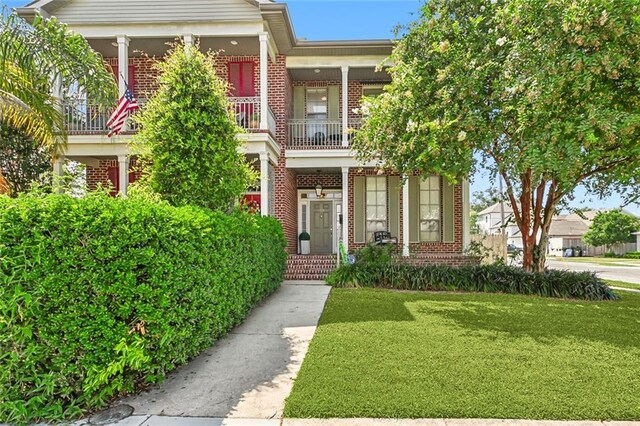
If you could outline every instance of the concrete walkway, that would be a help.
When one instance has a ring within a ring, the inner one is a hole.
[[[256,307],[245,322],[198,357],[170,374],[164,382],[148,391],[120,401],[135,408],[133,416],[116,424],[128,426],[139,425],[152,426],[189,424],[198,425],[216,425],[223,424],[221,419],[257,419],[250,422],[232,423],[253,425],[279,424],[285,400],[289,393],[315,330],[331,287],[323,285],[310,285],[303,282],[289,282],[284,284],[260,306]],[[194,417],[202,419],[170,419],[174,416]]]

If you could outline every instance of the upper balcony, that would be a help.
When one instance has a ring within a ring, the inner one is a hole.
[[[288,122],[288,133],[287,148],[292,149],[349,149],[356,130],[360,129],[362,121],[360,118],[348,118],[348,129],[343,133],[343,120],[312,119],[290,119]]]
[[[63,108],[65,123],[68,134],[73,135],[104,135],[108,133],[107,122],[113,109],[101,107],[82,98],[66,98],[63,102]],[[261,132],[261,106],[260,97],[228,97],[238,125],[249,132]],[[274,113],[269,106],[267,113],[268,130],[275,139],[276,121]],[[127,133],[134,133],[138,129],[133,121],[130,121]],[[145,98],[137,99],[140,108],[144,108]]]

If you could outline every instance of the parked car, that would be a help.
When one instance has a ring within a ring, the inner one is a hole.
[[[520,254],[518,253],[522,252],[522,249],[513,244],[507,244],[507,253],[511,255],[516,254]]]

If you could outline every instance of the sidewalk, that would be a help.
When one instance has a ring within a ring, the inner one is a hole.
[[[592,426],[639,426],[640,422],[574,421],[511,420],[495,419],[283,419],[237,419],[203,418],[167,417],[157,416],[134,416],[115,424],[119,426],[491,426],[495,425],[502,426]]]
[[[303,282],[287,282],[252,312],[245,322],[198,357],[170,374],[164,382],[148,391],[120,401],[134,408],[133,416],[116,423],[124,426],[151,425],[220,425],[223,419],[263,419],[254,421],[232,424],[264,425],[279,424],[285,400],[289,393],[315,330],[330,290],[326,285],[309,285]],[[170,419],[176,417],[192,417],[201,419]]]

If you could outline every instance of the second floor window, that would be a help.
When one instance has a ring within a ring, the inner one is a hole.
[[[255,97],[254,74],[254,62],[228,62],[228,81],[230,85],[230,93],[232,97]]]

